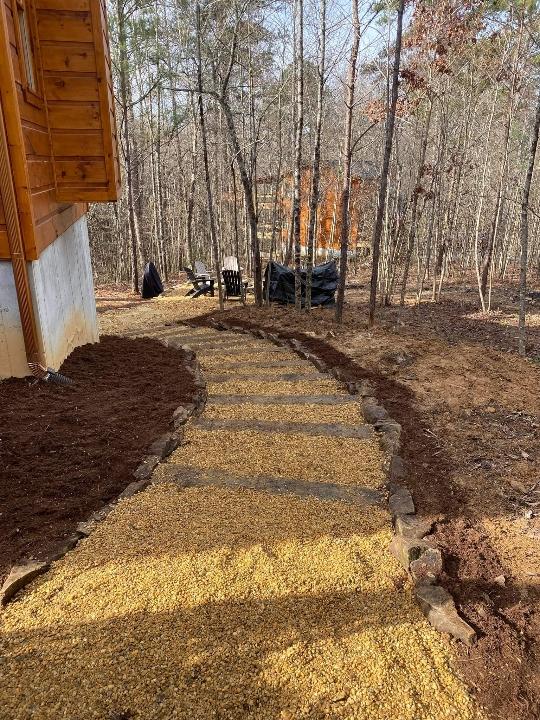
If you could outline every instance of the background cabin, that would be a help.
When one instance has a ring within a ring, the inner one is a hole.
[[[75,347],[98,339],[98,334],[86,217],[88,202],[106,202],[118,199],[120,177],[105,0],[0,0],[0,378],[28,375],[28,362],[36,360],[56,370]]]
[[[290,172],[283,175],[280,181],[278,191],[278,203],[274,214],[274,203],[276,196],[275,178],[260,179],[257,186],[259,209],[259,239],[263,256],[269,256],[272,237],[274,233],[274,256],[285,255],[290,239],[290,222],[292,215],[293,174]],[[353,162],[352,167],[350,209],[350,252],[362,255],[370,253],[371,241],[371,224],[378,185],[379,171],[372,164],[365,162]],[[332,163],[321,167],[320,190],[315,237],[315,259],[324,260],[338,256],[340,249],[341,215],[340,203],[341,183],[337,167]],[[311,182],[311,167],[305,167],[302,171],[302,200],[300,218],[301,254],[306,255],[309,219],[309,198]],[[274,218],[276,227],[272,233]]]

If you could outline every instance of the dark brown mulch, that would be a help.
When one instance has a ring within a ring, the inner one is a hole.
[[[109,335],[96,345],[87,345],[74,351],[60,371],[75,381],[75,386],[64,387],[28,379],[0,382],[0,580],[4,577],[12,564],[28,557],[41,557],[75,529],[77,523],[118,495],[132,480],[131,475],[146,450],[158,436],[168,430],[175,408],[191,401],[195,391],[192,376],[188,373],[185,353],[149,339],[126,339]]]
[[[433,437],[417,412],[414,394],[410,388],[386,375],[360,366],[349,357],[321,339],[271,323],[241,318],[237,312],[229,318],[224,314],[215,312],[198,317],[192,323],[203,326],[224,320],[249,330],[261,329],[278,333],[283,338],[296,338],[331,367],[338,366],[347,371],[348,379],[354,381],[367,380],[392,417],[403,426],[403,455],[409,471],[407,483],[412,492],[419,513],[434,518],[436,539],[445,552],[446,561],[443,583],[452,593],[461,613],[478,630],[479,640],[471,650],[458,644],[459,658],[463,673],[476,697],[492,718],[519,718],[523,720],[537,720],[540,716],[540,694],[538,684],[538,640],[540,633],[536,617],[529,617],[531,604],[525,607],[519,590],[493,583],[493,577],[509,574],[489,541],[472,518],[466,516],[463,491],[449,479],[450,460],[442,447]]]

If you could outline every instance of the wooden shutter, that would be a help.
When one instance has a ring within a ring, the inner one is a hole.
[[[35,0],[38,37],[43,75],[44,94],[51,140],[57,198],[59,202],[96,202],[118,200],[120,179],[114,103],[105,0]]]

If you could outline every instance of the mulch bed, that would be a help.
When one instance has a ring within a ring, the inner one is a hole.
[[[488,539],[472,518],[464,517],[463,492],[449,478],[450,461],[439,444],[431,438],[424,423],[416,411],[414,393],[406,386],[383,374],[361,366],[325,341],[299,331],[268,322],[241,318],[239,311],[233,314],[214,312],[194,318],[193,324],[204,326],[223,320],[248,330],[260,329],[278,333],[280,337],[300,340],[306,348],[327,362],[328,366],[339,366],[346,371],[350,381],[366,380],[374,387],[375,394],[394,419],[402,425],[402,453],[408,468],[407,485],[413,494],[419,515],[425,515],[435,519],[435,538],[443,550],[447,560],[442,582],[453,595],[464,618],[478,630],[479,640],[472,649],[458,645],[463,673],[477,699],[487,710],[491,718],[519,718],[523,720],[536,720],[540,715],[540,694],[536,679],[538,638],[518,591],[510,587],[505,588],[493,583],[493,577],[509,574]]]
[[[75,385],[67,387],[26,379],[0,382],[0,572],[0,581],[4,578],[12,564],[29,557],[41,558],[73,531],[76,524],[117,496],[133,480],[131,476],[148,447],[169,428],[174,410],[179,406],[190,402],[195,392],[192,375],[188,372],[186,355],[182,351],[166,347],[151,339],[128,339],[107,335],[96,345],[87,345],[74,351],[60,371],[75,381]]]

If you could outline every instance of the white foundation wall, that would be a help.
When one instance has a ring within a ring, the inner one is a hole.
[[[10,261],[0,259],[0,379],[13,376],[20,377],[28,374],[28,369],[15,284],[12,265]]]
[[[28,270],[38,330],[47,366],[57,370],[73,349],[84,344],[97,342],[99,338],[93,284],[86,217],[83,216],[41,254],[39,260],[29,263]],[[28,374],[17,302],[14,292],[12,267],[8,261],[5,273],[8,279],[11,270],[12,291],[8,292],[8,283],[4,290],[3,276],[0,269],[0,309],[4,304],[9,311],[0,315],[0,377],[23,376]]]

